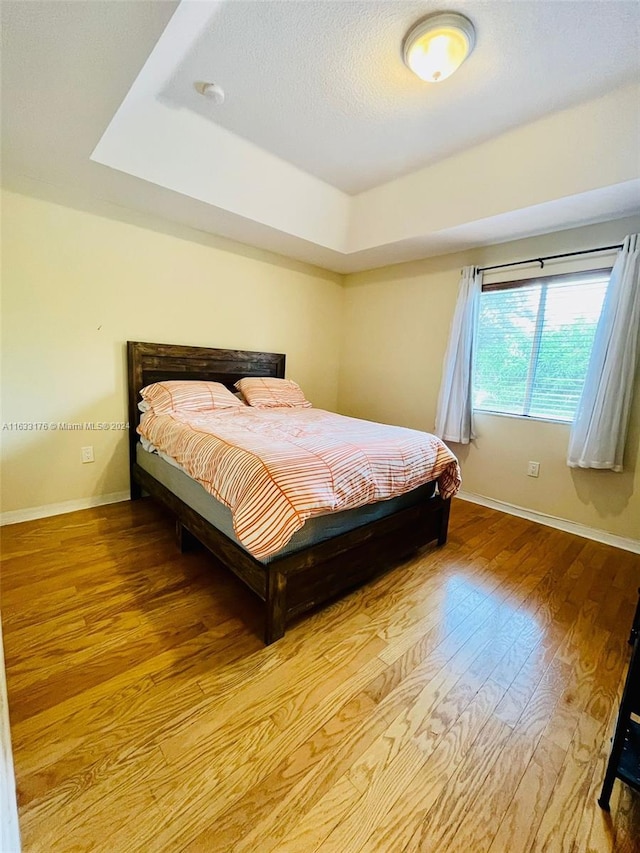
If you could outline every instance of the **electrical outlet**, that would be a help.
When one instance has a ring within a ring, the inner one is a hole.
[[[81,453],[82,463],[90,463],[94,462],[94,453],[93,446],[87,446],[81,448]]]
[[[527,475],[531,477],[537,478],[539,476],[540,462],[530,461],[529,460],[527,470]]]

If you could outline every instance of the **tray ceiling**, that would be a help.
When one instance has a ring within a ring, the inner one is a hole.
[[[477,49],[456,75],[436,87],[422,83],[402,64],[400,49],[405,30],[417,19],[439,8],[432,2],[229,0],[222,2],[20,2],[3,1],[3,175],[6,186],[51,195],[55,187],[88,205],[101,202],[148,213],[345,272],[625,215],[640,211],[640,5],[636,2],[514,2],[462,0],[455,7],[473,20],[477,30]],[[195,91],[196,82],[211,80],[225,88],[225,103],[218,106]]]

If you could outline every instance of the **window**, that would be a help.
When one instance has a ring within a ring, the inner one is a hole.
[[[473,402],[476,410],[571,422],[581,395],[594,337],[611,271],[606,269],[583,273],[559,275],[506,283],[484,285],[480,298],[479,318],[474,357]]]

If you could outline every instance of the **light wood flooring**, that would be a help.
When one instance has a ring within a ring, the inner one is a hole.
[[[24,852],[106,851],[264,853],[447,852],[640,851],[640,797],[616,781],[609,816],[596,805],[629,652],[627,640],[640,580],[640,557],[461,501],[454,501],[449,542],[444,548],[428,548],[369,585],[291,627],[282,641],[263,647],[260,603],[203,550],[181,555],[174,548],[172,522],[149,500],[110,506],[7,527],[2,530],[2,604],[12,733]]]

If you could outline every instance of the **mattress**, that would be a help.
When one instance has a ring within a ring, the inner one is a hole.
[[[252,408],[244,405],[194,412],[181,410],[160,413],[150,410],[142,418],[137,432],[160,450],[179,462],[184,471],[232,511],[235,534],[249,552],[261,559],[280,552],[310,518],[350,510],[401,496],[435,479],[442,498],[450,498],[460,487],[460,472],[456,458],[440,439],[426,432],[371,422],[312,408]]]
[[[277,559],[304,549],[414,505],[432,496],[435,491],[435,483],[431,482],[420,486],[398,497],[346,510],[315,516],[307,520],[302,528],[296,532],[281,550],[257,561],[265,565]],[[169,461],[156,453],[146,451],[139,442],[136,447],[137,464],[221,532],[250,554],[235,535],[231,511],[223,504],[217,500],[183,470],[174,460]]]

